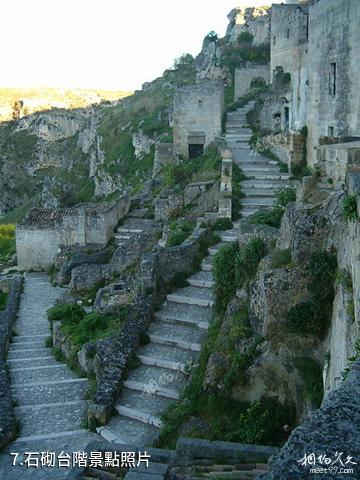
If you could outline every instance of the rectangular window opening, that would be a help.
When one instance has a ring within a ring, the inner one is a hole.
[[[330,63],[329,77],[329,95],[331,96],[335,96],[336,94],[337,84],[336,86],[337,76],[337,67],[335,62],[331,62],[333,63]]]

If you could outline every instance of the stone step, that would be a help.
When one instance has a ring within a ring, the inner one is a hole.
[[[276,190],[280,189],[284,186],[288,185],[288,181],[284,179],[264,179],[260,180],[254,179],[247,179],[240,182],[241,187],[244,188],[268,189],[270,188]]]
[[[119,404],[115,407],[119,414],[141,421],[145,423],[149,423],[155,426],[159,426],[157,424],[146,421],[146,417],[136,418],[135,416],[131,416],[132,412],[128,415],[125,410],[121,411],[117,408],[119,406],[131,409],[135,409],[135,411],[143,413],[146,412],[147,417],[152,417],[159,418],[162,413],[172,404],[174,403],[174,400],[151,393],[143,393],[125,388],[124,387]]]
[[[15,409],[16,417],[20,421],[22,437],[57,433],[72,430],[77,427],[80,429],[86,407],[86,401],[80,401],[78,402],[72,401],[68,403],[59,403],[55,405],[51,404],[47,406],[19,407]]]
[[[256,171],[247,171],[246,173],[247,177],[250,177],[255,180],[289,180],[290,176],[287,174],[281,174],[283,173],[276,174],[270,173],[262,174]]]
[[[238,240],[240,233],[239,231],[234,229],[234,230],[228,232],[224,232],[221,236],[222,241],[226,243],[232,243]]]
[[[274,204],[275,200],[275,198],[265,198],[261,197],[259,198],[255,197],[251,197],[249,198],[243,198],[241,201],[242,206],[247,208],[248,207],[255,207],[259,208],[264,207],[270,207]]]
[[[163,388],[170,389],[180,394],[185,385],[186,379],[184,375],[180,372],[175,372],[174,370],[161,367],[141,365],[138,367],[130,371],[127,378],[127,382],[131,381],[141,383],[145,385],[145,391],[149,391],[153,393],[157,393],[157,388]]]
[[[121,404],[119,404],[114,407],[118,413],[123,416],[147,424],[152,425],[158,428],[162,428],[162,422],[160,418],[150,414],[151,413],[141,411],[132,407],[128,407]]]
[[[99,434],[108,441],[117,444],[133,445],[139,448],[148,447],[155,441],[159,434],[159,429],[156,427],[121,415],[117,415],[112,418],[106,427],[101,427],[97,428],[97,433]]]
[[[84,397],[88,389],[88,380],[84,378],[64,382],[50,383],[34,385],[22,385],[21,389],[15,388],[12,385],[12,397],[20,406],[41,404],[42,403],[49,403],[62,401],[65,402],[79,400],[83,400]]]
[[[225,243],[221,242],[212,247],[208,249],[210,255],[215,255],[224,245],[225,247]]]
[[[180,392],[176,390],[167,386],[160,385],[155,382],[149,385],[149,383],[147,382],[132,380],[126,380],[123,382],[123,386],[129,389],[141,392],[147,393],[151,393],[166,397],[175,400],[179,400],[180,396]]]
[[[74,430],[64,431],[59,432],[55,432],[44,434],[33,435],[27,436],[22,436],[22,435],[16,439],[16,442],[34,442],[40,440],[48,440],[59,439],[65,437],[73,437],[76,435],[83,435],[88,433],[88,431],[84,429],[78,429]]]
[[[247,197],[264,197],[275,198],[276,188],[243,188],[242,186],[241,190],[243,194]]]
[[[257,157],[250,155],[242,159],[238,161],[237,162],[234,158],[236,164],[241,168],[252,166],[274,166],[278,167],[278,163],[276,161],[272,160],[267,160],[263,158],[265,157]]]
[[[43,334],[33,334],[31,335],[16,335],[12,337],[11,343],[15,344],[16,343],[24,343],[37,341],[41,341],[42,338],[44,342],[49,335]]]
[[[174,293],[167,295],[167,300],[179,303],[183,303],[195,305],[206,306],[212,307],[214,304],[213,296],[211,290],[206,288],[189,286],[191,287],[184,287],[186,288],[179,289]]]
[[[8,359],[7,362],[10,368],[21,368],[26,367],[31,364],[33,367],[37,367],[57,365],[58,363],[53,356],[50,356],[46,357],[25,358],[15,359]]]
[[[242,164],[241,167],[242,170],[245,175],[249,176],[254,172],[257,174],[272,174],[276,175],[281,173],[277,165],[264,165],[258,164],[251,163],[247,164]]]
[[[208,272],[204,272],[200,271],[193,275],[189,278],[188,279],[188,283],[193,286],[212,288],[213,284],[213,279],[212,274]]]
[[[41,348],[45,346],[45,342],[44,339],[42,339],[38,341],[20,342],[11,343],[10,346],[9,351],[14,352],[18,351],[31,350],[37,349]]]
[[[212,316],[212,311],[208,308],[195,305],[190,305],[180,304],[176,302],[170,302],[168,301],[163,304],[162,309],[154,313],[154,318],[158,320],[173,323],[196,325],[199,328],[207,329]]]
[[[66,365],[60,364],[58,365],[40,367],[36,367],[25,369],[11,369],[10,373],[12,384],[13,386],[20,385],[27,385],[35,383],[44,382],[64,381],[69,380],[76,379],[77,377]]]
[[[138,356],[143,364],[143,359],[147,359],[146,361],[154,360],[157,363],[146,363],[149,365],[159,366],[175,370],[181,369],[185,365],[189,365],[193,363],[197,360],[198,354],[197,352],[179,347],[166,345],[151,342],[148,344],[140,347],[138,351]]]
[[[254,214],[259,209],[257,208],[245,208],[241,210],[241,213],[242,217],[248,217]]]
[[[204,271],[212,271],[212,260],[213,256],[209,256],[204,258],[201,264],[201,270]]]
[[[50,356],[52,354],[52,350],[51,348],[47,348],[43,347],[45,348],[30,349],[18,350],[9,350],[8,355],[8,359],[14,359],[38,357]]]
[[[140,228],[124,227],[120,227],[117,229],[117,233],[128,234],[141,234],[143,231],[144,230]]]
[[[160,344],[171,345],[178,347],[196,351],[200,351],[201,347],[201,343],[207,331],[192,326],[182,325],[177,325],[175,328],[173,324],[162,322],[155,322],[157,321],[151,323],[147,332],[152,342]]]

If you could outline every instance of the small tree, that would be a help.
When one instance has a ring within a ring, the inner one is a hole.
[[[205,39],[206,39],[211,42],[216,42],[218,40],[218,36],[216,32],[212,30],[213,31],[211,31],[206,35]]]
[[[174,60],[174,68],[177,68],[181,66],[193,64],[194,58],[190,53],[184,53],[179,57]]]

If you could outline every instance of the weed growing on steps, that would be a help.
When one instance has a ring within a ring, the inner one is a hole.
[[[123,307],[117,315],[101,314],[94,312],[87,314],[83,308],[76,304],[65,304],[52,307],[48,311],[48,319],[51,321],[61,321],[61,328],[64,333],[71,344],[79,349],[86,343],[93,342],[97,340],[120,332],[122,324],[126,317],[128,312],[127,306]]]
[[[194,223],[188,220],[184,219],[178,219],[170,223],[169,228],[169,235],[167,241],[166,246],[170,247],[179,245],[183,243],[189,236],[192,232],[194,228]]]
[[[273,208],[264,210],[259,210],[248,218],[249,223],[253,224],[262,225],[268,225],[279,229],[281,222],[282,218],[285,212],[286,206],[290,203],[296,200],[296,190],[293,186],[289,186],[281,189],[276,193],[276,201]]]

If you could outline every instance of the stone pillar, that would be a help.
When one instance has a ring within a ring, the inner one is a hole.
[[[224,149],[221,153],[222,158],[221,175],[220,184],[219,207],[219,217],[225,217],[231,219],[232,215],[232,154],[230,150]]]

